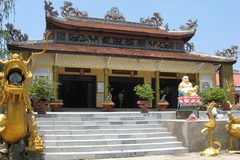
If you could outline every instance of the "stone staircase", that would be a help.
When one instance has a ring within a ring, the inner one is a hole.
[[[187,148],[182,147],[182,143],[177,141],[176,137],[173,137],[159,122],[157,118],[164,116],[147,113],[144,114],[137,112],[84,112],[86,113],[78,112],[73,113],[67,112],[57,112],[59,113],[50,112],[44,115],[36,115],[36,118],[38,125],[39,134],[44,138],[46,146],[42,155],[45,160],[69,160],[92,159],[112,158],[144,156],[153,155],[183,153],[189,152]]]

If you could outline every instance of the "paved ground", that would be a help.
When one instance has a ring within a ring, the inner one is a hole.
[[[120,158],[104,159],[101,160],[240,160],[240,154],[229,154],[225,152],[227,151],[221,151],[221,153],[222,155],[218,157],[204,157],[199,155],[199,153],[187,153],[183,154],[169,155],[149,156],[145,157],[141,157],[125,158]]]

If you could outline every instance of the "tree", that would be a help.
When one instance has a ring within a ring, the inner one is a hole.
[[[2,59],[6,58],[6,55],[8,55],[8,51],[6,45],[7,40],[8,36],[8,32],[3,29],[3,26],[4,20],[8,20],[10,15],[11,12],[12,14],[12,11],[15,15],[15,0],[0,0],[0,59]]]

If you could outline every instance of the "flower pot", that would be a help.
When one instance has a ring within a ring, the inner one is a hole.
[[[199,100],[200,102],[201,97],[178,97],[179,103],[180,101],[181,106],[198,106],[199,104]]]
[[[112,111],[112,109],[115,105],[115,103],[111,102],[106,102],[102,103],[103,107],[103,111],[110,112]]]
[[[167,106],[168,108],[169,103],[157,103],[157,110],[160,111],[166,110]]]
[[[231,111],[230,106],[229,104],[222,104],[221,106],[224,111],[228,111],[227,110],[229,111],[230,109]]]
[[[148,108],[151,107],[151,101],[137,101],[138,106],[141,108],[141,113],[148,113]]]
[[[34,111],[38,113],[39,114],[46,114],[46,109],[50,103],[49,101],[35,101],[33,102],[34,110]]]
[[[51,102],[50,104],[53,112],[60,112],[62,107],[64,104],[65,103],[59,102]]]

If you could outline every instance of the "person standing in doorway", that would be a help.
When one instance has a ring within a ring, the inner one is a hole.
[[[118,95],[119,101],[119,107],[122,108],[123,100],[124,96],[122,92],[121,91]]]

